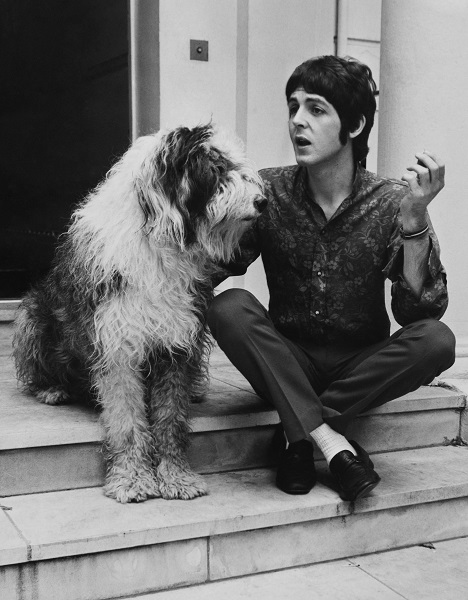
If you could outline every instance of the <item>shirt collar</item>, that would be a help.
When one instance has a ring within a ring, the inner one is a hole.
[[[349,196],[344,199],[337,212],[337,214],[349,205],[354,203],[354,200],[359,198],[359,193],[362,189],[364,181],[368,172],[358,163],[357,163],[351,192]],[[299,196],[311,201],[314,201],[313,195],[308,185],[307,167],[298,167],[296,185],[298,186]]]

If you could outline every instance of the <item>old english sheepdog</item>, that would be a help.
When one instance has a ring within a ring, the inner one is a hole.
[[[245,158],[241,143],[209,124],[190,129],[183,127],[139,138],[74,212],[71,224],[58,247],[50,274],[24,298],[17,316],[13,350],[18,378],[25,388],[46,404],[59,404],[94,396],[101,408],[108,465],[104,493],[122,503],[155,497],[187,499],[206,494],[206,483],[189,467],[186,456],[189,433],[189,407],[191,399],[201,394],[206,384],[208,341],[204,314],[212,296],[212,276],[217,264],[230,260],[242,234],[265,206],[260,178]]]

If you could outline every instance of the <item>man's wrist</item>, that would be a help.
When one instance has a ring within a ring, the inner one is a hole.
[[[419,215],[412,215],[412,216],[401,214],[401,224],[403,231],[410,234],[412,233],[420,231],[426,227],[427,223],[427,213]]]
[[[402,227],[400,227],[400,235],[403,240],[407,240],[420,239],[426,236],[429,231],[429,227],[426,222],[425,226],[420,229],[413,231],[407,231]]]

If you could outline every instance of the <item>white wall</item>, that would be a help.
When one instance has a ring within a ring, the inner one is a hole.
[[[334,53],[335,17],[335,3],[328,0],[254,0],[249,3],[249,68],[248,91],[248,153],[260,168],[265,167],[295,163],[288,132],[285,85],[294,68],[307,59],[317,55]]]
[[[161,108],[160,121],[161,127],[174,127],[180,125],[191,126],[208,121],[212,118],[220,125],[235,130],[236,126],[236,95],[237,3],[230,0],[160,0],[160,96]],[[209,62],[190,60],[190,39],[209,40]]]

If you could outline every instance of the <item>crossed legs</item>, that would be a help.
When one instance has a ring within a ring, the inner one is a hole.
[[[265,308],[247,290],[233,289],[216,296],[208,312],[208,324],[220,347],[261,397],[271,402],[278,412],[290,445],[310,438],[310,434],[325,423],[338,433],[345,433],[347,426],[356,415],[372,407],[380,405],[416,389],[430,381],[453,364],[455,343],[454,336],[448,327],[438,321],[425,319],[406,326],[384,341],[367,347],[341,348],[316,346],[312,341],[292,342],[279,333],[274,326]],[[358,456],[362,449],[354,450]]]

